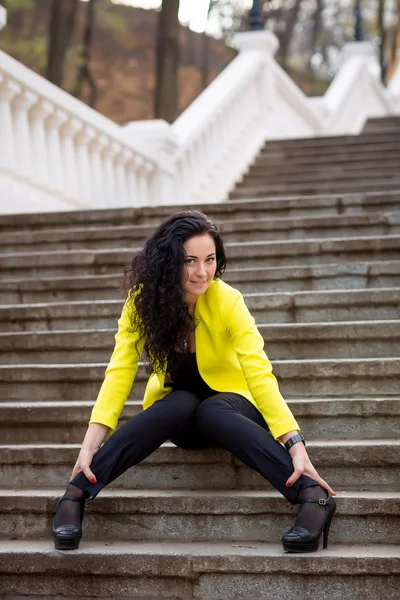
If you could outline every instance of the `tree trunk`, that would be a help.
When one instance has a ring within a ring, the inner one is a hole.
[[[78,0],[53,0],[51,8],[47,63],[46,76],[48,80],[61,87],[63,80],[63,68],[66,54],[74,28],[78,6]]]
[[[82,88],[85,80],[89,88],[89,93],[86,101],[92,108],[95,104],[97,99],[98,91],[95,81],[90,70],[90,53],[94,26],[95,14],[95,0],[90,0],[87,2],[85,22],[84,37],[80,53],[77,74],[72,93],[78,98],[82,99]]]
[[[156,74],[155,97],[155,117],[163,119],[170,123],[174,121],[178,115],[178,79],[179,57],[179,23],[178,18],[179,0],[163,0],[161,10],[159,14],[158,21],[156,49]]]
[[[286,63],[289,52],[290,43],[292,39],[294,29],[297,22],[302,0],[295,0],[295,4],[287,13],[285,30],[283,34],[280,38],[280,47],[278,51],[280,56]]]
[[[385,0],[379,0],[378,7],[378,25],[380,41],[379,48],[379,60],[381,68],[381,79],[384,84],[386,80],[386,66],[385,55],[386,35],[384,23]]]
[[[315,52],[317,44],[321,30],[322,22],[322,14],[324,6],[324,0],[316,0],[316,7],[314,12],[312,16],[312,29],[310,39],[310,58],[308,67],[311,72],[312,58]]]
[[[201,78],[201,89],[204,90],[208,86],[209,74],[209,36],[204,31],[201,38],[201,64],[200,68]]]

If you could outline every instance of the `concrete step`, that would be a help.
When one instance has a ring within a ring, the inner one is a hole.
[[[300,239],[314,237],[346,237],[360,235],[383,235],[400,233],[400,212],[382,212],[314,217],[296,217],[231,220],[215,221],[220,233],[223,237],[225,243],[238,242],[283,240]],[[89,249],[93,250],[134,247],[143,243],[155,230],[155,225],[146,225],[60,229],[3,233],[0,242],[0,253],[57,251],[80,249]]]
[[[284,164],[285,174],[289,169],[289,172],[296,171],[302,167],[308,169],[314,167],[329,169],[331,165],[338,167],[343,165],[347,168],[353,168],[358,165],[375,165],[381,161],[391,161],[398,160],[400,156],[400,145],[398,149],[392,149],[388,150],[382,149],[378,152],[363,151],[362,153],[355,152],[351,149],[338,153],[317,153],[312,155],[306,154],[292,154],[284,158]],[[249,171],[261,171],[264,169],[272,169],[272,167],[283,167],[283,161],[282,156],[272,157],[267,153],[257,155]]]
[[[88,501],[86,505],[84,524],[84,542],[98,540],[192,542],[249,542],[253,541],[270,542],[277,540],[293,525],[298,507],[292,505],[276,491],[214,490],[173,490],[169,491],[153,490],[134,490],[112,491],[105,489],[94,502]],[[400,544],[400,492],[363,492],[337,492],[337,506],[329,537],[329,544]],[[64,488],[57,490],[0,490],[0,540],[50,540],[53,518],[58,505],[57,497],[64,493]]]
[[[269,141],[255,159],[255,161],[260,162],[272,160],[281,161],[281,164],[286,164],[294,162],[300,159],[309,161],[315,158],[323,157],[334,162],[342,156],[348,156],[350,160],[368,159],[373,157],[379,162],[381,154],[387,155],[398,152],[400,148],[400,144],[398,136],[386,135],[379,141],[376,140],[368,144],[356,138],[349,144],[339,145],[341,144],[330,145],[324,144],[316,145],[314,141],[309,139],[313,145],[289,145],[277,144],[273,145]]]
[[[102,227],[157,224],[170,215],[185,209],[203,211],[213,220],[241,219],[254,219],[270,217],[302,217],[349,214],[382,211],[398,210],[400,199],[400,191],[372,192],[366,193],[341,193],[306,196],[293,195],[273,198],[249,199],[210,204],[192,205],[173,205],[153,207],[56,212],[32,214],[12,214],[2,215],[0,231],[4,233],[8,232],[49,230],[55,228],[68,229]]]
[[[253,165],[265,165],[275,163],[283,168],[287,165],[290,167],[297,164],[310,164],[316,158],[316,165],[340,163],[345,158],[350,162],[358,163],[364,161],[374,161],[378,163],[385,158],[395,158],[400,149],[400,141],[388,141],[374,144],[369,147],[357,144],[341,147],[320,146],[296,148],[296,147],[267,147],[255,157]]]
[[[275,184],[271,184],[267,182],[261,186],[240,184],[230,193],[229,198],[234,199],[253,198],[270,197],[278,195],[303,194],[323,194],[365,192],[379,190],[383,192],[388,191],[395,191],[400,189],[400,178],[397,173],[395,177],[368,179],[360,181],[356,178],[347,180],[329,180],[322,182],[311,180],[308,182],[287,182],[282,181]]]
[[[283,360],[310,359],[322,357],[332,359],[391,357],[396,356],[400,343],[400,320],[386,320],[382,321],[357,321],[310,323],[258,324],[258,328],[265,341],[265,349],[271,360]],[[80,329],[66,331],[58,330],[53,331],[0,333],[0,363],[4,365],[56,364],[99,363],[108,361],[115,344],[114,336],[116,332],[116,326],[109,329]]]
[[[273,361],[274,373],[278,379],[282,393],[287,397],[336,397],[345,396],[352,397],[395,396],[399,395],[400,367],[400,358],[371,358],[369,359],[327,359],[287,360]],[[96,398],[102,382],[107,363],[89,363],[82,364],[54,365],[50,364],[16,365],[0,365],[0,401],[18,400],[22,401],[67,400],[90,400]],[[139,366],[130,397],[142,398],[148,379],[143,366]]]
[[[400,285],[400,261],[350,261],[346,264],[303,265],[274,267],[257,267],[230,269],[224,274],[224,280],[244,293],[283,293],[303,291],[328,291],[337,289],[362,290],[369,288],[386,288]],[[21,304],[62,301],[68,302],[83,300],[123,300],[127,293],[119,288],[123,283],[122,275],[84,275],[80,276],[50,277],[38,277],[34,279],[2,279],[0,289],[0,303],[3,305],[20,303]]]
[[[350,398],[323,398],[287,399],[288,404],[299,423],[307,440],[336,439],[400,439],[400,396],[398,397],[379,397],[354,399]],[[50,400],[42,402],[0,402],[0,438],[4,444],[82,443],[86,431],[94,401],[55,401]],[[120,420],[120,426],[143,410],[141,400],[131,400],[126,402]]]
[[[111,489],[259,489],[273,489],[270,483],[259,474],[242,463],[228,452],[220,448],[191,451],[178,448],[168,441],[140,463],[129,469],[107,487]],[[400,480],[398,476],[400,465],[400,439],[368,440],[307,440],[308,455],[321,477],[328,482],[336,492],[343,490],[400,492]],[[80,449],[80,444],[46,444],[0,445],[0,489],[58,488],[65,486],[69,480]]]
[[[326,321],[387,320],[400,319],[400,288],[370,288],[366,290],[336,290],[270,293],[248,293],[244,295],[246,304],[258,323],[293,323]],[[123,306],[124,300],[83,300],[77,301],[32,304],[13,304],[0,306],[0,332],[48,331],[97,328],[104,329],[115,327]]]
[[[303,167],[302,171],[298,169],[293,172],[289,163],[287,172],[283,164],[284,174],[282,178],[282,173],[274,166],[268,170],[268,164],[265,173],[255,172],[251,170],[244,176],[242,182],[238,186],[248,186],[271,185],[278,184],[282,182],[286,183],[302,185],[307,182],[316,184],[334,181],[340,183],[357,180],[358,182],[362,181],[362,185],[370,179],[377,179],[382,177],[395,178],[398,173],[400,161],[384,161],[372,164],[358,164],[351,163],[346,168],[344,165],[338,166],[331,164],[329,168],[315,166]]]
[[[68,559],[60,552],[55,551],[51,540],[18,540],[0,542],[0,592],[5,600],[16,600],[35,591],[35,595],[46,596],[53,599],[64,597],[67,590],[70,598],[82,600],[91,597],[143,600],[233,600],[239,598],[253,600],[275,600],[284,596],[285,600],[322,600],[328,597],[334,600],[349,598],[353,600],[397,600],[400,581],[400,549],[390,545],[378,545],[336,544],[312,554],[285,553],[280,543],[249,542],[245,544],[226,542],[213,543],[197,542],[175,542],[160,544],[156,542],[99,542],[83,541],[79,550],[68,554]]]
[[[396,129],[400,129],[400,118],[395,116],[389,117],[369,118],[362,131],[362,134],[374,132],[378,132]]]
[[[400,142],[398,136],[387,132],[382,133],[378,131],[366,134],[362,133],[357,135],[335,135],[320,137],[295,138],[289,139],[267,140],[264,146],[261,150],[261,153],[283,149],[286,150],[296,150],[299,152],[309,149],[314,149],[325,150],[333,153],[335,151],[345,151],[349,148],[358,149],[362,152],[364,149],[371,150],[375,147],[378,148],[383,145],[392,145],[397,146]]]
[[[385,236],[371,236],[323,238],[310,238],[301,240],[245,242],[225,244],[227,259],[231,268],[275,267],[301,265],[320,265],[330,263],[345,263],[366,260],[398,260],[400,256],[400,235],[387,235]],[[122,248],[110,250],[78,250],[50,252],[0,254],[0,280],[14,280],[24,277],[32,279],[38,277],[113,274],[122,273],[124,268],[141,248]]]

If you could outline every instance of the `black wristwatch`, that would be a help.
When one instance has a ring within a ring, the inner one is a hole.
[[[304,446],[306,445],[305,440],[302,434],[297,434],[288,439],[284,444],[285,447],[287,451],[295,444],[301,441],[302,443],[303,441]]]

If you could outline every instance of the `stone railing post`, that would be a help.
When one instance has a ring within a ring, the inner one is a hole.
[[[76,160],[79,197],[85,202],[83,203],[93,206],[97,206],[93,202],[92,193],[93,195],[92,175],[90,165],[90,159],[89,148],[92,141],[95,138],[96,132],[91,126],[84,126],[78,133],[76,137]]]
[[[26,90],[22,90],[16,97],[13,104],[14,114],[15,138],[16,146],[18,149],[18,166],[21,178],[29,180],[33,178],[33,153],[31,145],[30,126],[28,114],[33,105],[37,103],[38,99],[37,95]]]
[[[104,172],[104,184],[107,201],[107,206],[119,206],[119,200],[117,196],[117,190],[114,163],[115,156],[121,151],[121,145],[118,143],[109,141],[104,150],[103,155],[104,160],[103,164]]]
[[[160,119],[153,121],[142,121],[132,122],[126,125],[124,129],[127,139],[134,141],[151,153],[157,161],[159,165],[157,172],[151,183],[151,195],[153,198],[153,204],[170,204],[177,201],[176,178],[176,156],[178,145],[178,139],[171,127],[166,121]],[[147,176],[150,176],[154,169],[147,170]]]
[[[15,172],[16,168],[16,154],[15,139],[13,129],[13,116],[11,108],[11,103],[13,99],[20,91],[20,87],[16,84],[0,75],[0,128],[2,139],[0,146],[0,172],[11,174]]]
[[[30,112],[31,120],[31,128],[32,154],[35,180],[44,188],[49,188],[48,165],[48,152],[45,122],[53,111],[53,105],[49,102],[41,100],[33,106]]]
[[[73,117],[67,121],[61,131],[61,141],[63,165],[63,175],[65,193],[68,198],[76,201],[78,198],[78,181],[76,157],[74,138],[82,128],[82,123]]]
[[[6,8],[0,5],[0,30],[4,28],[7,23],[7,13]]]
[[[274,71],[275,55],[279,47],[279,40],[271,31],[264,30],[260,31],[250,31],[237,33],[234,37],[234,42],[238,49],[240,54],[251,53],[262,53],[264,65],[263,71],[260,77],[258,88],[258,106],[260,125],[267,128],[269,123],[273,120],[276,106],[275,99],[276,93]]]
[[[91,144],[89,155],[91,166],[90,170],[92,185],[92,196],[94,204],[97,208],[102,208],[107,206],[107,197],[104,180],[104,174],[102,153],[109,142],[107,137],[101,134],[100,135],[96,135]]]
[[[61,194],[60,196],[68,195],[66,192],[67,181],[64,175],[64,169],[60,133],[62,128],[68,120],[67,112],[57,109],[48,117],[47,124],[48,158],[51,183],[53,189]]]

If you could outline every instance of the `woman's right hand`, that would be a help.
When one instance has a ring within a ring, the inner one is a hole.
[[[97,480],[93,472],[91,471],[90,466],[92,462],[93,457],[98,451],[101,447],[93,448],[89,448],[82,446],[77,460],[71,475],[71,480],[82,471],[89,481],[93,483],[97,483]]]
[[[93,457],[98,451],[106,438],[109,431],[108,426],[98,423],[90,423],[86,432],[77,461],[72,472],[71,480],[79,473],[82,471],[87,478],[93,483],[98,483],[95,475],[90,468]]]

